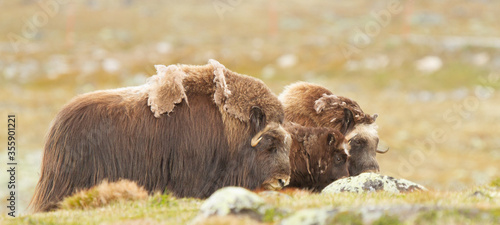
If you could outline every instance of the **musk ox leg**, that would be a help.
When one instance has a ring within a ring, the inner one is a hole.
[[[187,99],[184,87],[182,81],[187,76],[178,66],[174,65],[167,66],[161,65],[154,65],[157,70],[157,75],[151,77],[148,81],[148,106],[150,106],[153,113],[156,118],[159,118],[161,114],[172,112],[176,104],[180,103],[184,99],[187,103]]]

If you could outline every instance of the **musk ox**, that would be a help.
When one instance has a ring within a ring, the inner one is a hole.
[[[284,119],[284,111],[278,99],[262,81],[230,71],[215,60],[210,60],[208,64],[203,66],[180,65],[156,66],[158,74],[149,79],[145,85],[112,90],[98,91],[79,96],[69,102],[57,115],[52,123],[46,139],[40,177],[30,206],[35,212],[53,210],[63,198],[79,190],[87,189],[106,180],[110,182],[125,179],[137,182],[149,192],[168,191],[179,197],[204,198],[223,186],[239,186],[251,189],[279,189],[288,184],[290,175],[289,152],[291,138],[281,125]]]
[[[348,151],[346,145],[344,136],[337,130],[325,127],[305,127],[294,123],[286,122],[284,127],[290,134],[292,138],[292,143],[290,151],[290,155],[291,175],[289,187],[302,188],[318,192],[334,181],[341,178],[349,176],[347,167]]]
[[[375,121],[378,115],[373,115],[365,114],[356,102],[348,98],[335,95],[327,89],[321,86],[304,82],[297,82],[286,87],[279,97],[285,110],[285,120],[291,121],[305,126],[320,127],[328,127],[339,130],[343,134],[348,141],[349,156],[348,163],[348,167],[350,176],[356,176],[363,172],[379,172],[379,166],[376,160],[376,153],[385,153],[389,149],[383,150],[377,150],[379,140]]]

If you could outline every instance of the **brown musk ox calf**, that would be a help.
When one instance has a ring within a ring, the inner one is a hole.
[[[180,65],[156,66],[158,73],[141,86],[93,92],[76,97],[63,107],[52,123],[45,144],[40,178],[30,205],[35,212],[53,210],[63,198],[80,190],[87,189],[104,181],[113,182],[123,178],[134,181],[151,193],[168,191],[179,197],[205,198],[221,187],[228,186],[239,186],[251,189],[279,189],[288,184],[290,175],[289,152],[291,138],[281,125],[284,118],[284,111],[278,99],[262,81],[230,71],[215,60],[209,60],[209,64],[202,66]]]
[[[348,166],[350,176],[355,176],[365,172],[379,172],[379,166],[376,160],[376,153],[385,153],[389,149],[383,150],[377,150],[379,139],[375,122],[378,115],[373,115],[365,114],[356,101],[344,97],[335,95],[330,91],[322,86],[304,82],[297,82],[286,87],[279,97],[285,110],[285,120],[297,123],[301,125],[315,127],[327,127],[339,130],[344,135],[348,142],[349,155]]]
[[[325,127],[306,127],[290,122],[285,122],[285,128],[290,134],[292,138],[292,143],[290,151],[290,157],[291,173],[290,184],[286,187],[291,187],[311,190],[315,192],[319,192],[328,185],[338,179],[349,176],[347,165],[348,155],[344,136],[337,130]]]

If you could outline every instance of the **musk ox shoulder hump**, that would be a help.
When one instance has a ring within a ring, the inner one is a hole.
[[[326,88],[319,85],[303,82],[297,82],[286,87],[279,97],[280,100],[283,104],[285,111],[286,119],[303,125],[314,126],[324,126],[338,128],[343,121],[344,120],[346,109],[353,117],[352,122],[359,123],[373,123],[377,117],[376,115],[372,116],[365,114],[356,101],[353,100],[346,97],[335,95]]]
[[[319,85],[301,81],[294,83],[289,85],[285,87],[283,92],[279,96],[279,100],[283,103],[285,107],[294,105],[297,103],[304,103],[305,100],[309,99],[314,101],[322,97],[324,94],[329,95],[334,94],[329,90]]]
[[[266,117],[266,121],[272,121],[279,122],[283,121],[284,113],[282,105],[278,99],[262,81],[252,77],[236,73],[228,69],[216,60],[210,59],[208,64],[200,66],[192,65],[172,65],[168,66],[160,65],[155,66],[157,70],[157,74],[150,78],[147,83],[148,97],[148,104],[157,118],[162,114],[172,112],[177,104],[183,101],[188,102],[188,97],[190,94],[199,95],[207,95],[211,96],[214,102],[219,108],[222,114],[226,114],[243,122],[248,122],[251,116],[252,108],[258,107]]]
[[[173,111],[175,105],[185,100],[187,103],[187,98],[184,87],[182,81],[186,77],[186,73],[179,68],[178,66],[174,65],[167,66],[161,65],[154,65],[157,70],[157,74],[152,77],[147,81],[148,101],[148,106],[150,106],[154,116],[158,118],[162,114],[166,113],[168,114]]]
[[[187,75],[183,82],[187,92],[191,93],[208,94],[212,96],[215,104],[217,105],[223,114],[227,114],[243,122],[249,121],[252,108],[259,107],[266,117],[266,121],[274,121],[279,122],[283,121],[284,113],[282,105],[278,99],[266,85],[261,80],[245,75],[239,74],[228,69],[223,65],[215,60],[211,59],[207,65],[199,66],[185,65],[181,65],[181,68]]]

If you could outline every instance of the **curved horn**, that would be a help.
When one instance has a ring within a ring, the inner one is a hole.
[[[251,142],[251,146],[253,147],[257,146],[257,144],[261,141],[262,137],[259,135],[258,137],[257,135],[253,138],[252,138]]]
[[[261,136],[271,128],[269,124],[268,124],[264,129],[260,131],[252,138],[251,142],[251,146],[254,147],[260,142],[262,138]]]
[[[383,154],[389,151],[389,147],[387,143],[382,140],[380,140],[376,149],[376,152],[379,153]]]
[[[383,150],[384,149],[376,149],[376,152],[379,153],[383,154],[389,151],[389,147],[387,147],[387,148]]]

